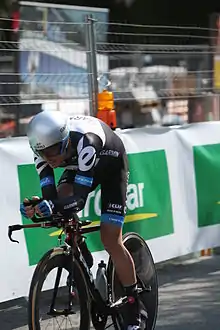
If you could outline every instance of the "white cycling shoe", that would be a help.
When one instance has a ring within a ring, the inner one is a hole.
[[[128,330],[140,330],[141,328],[139,326],[135,325],[131,326],[130,324],[127,329]]]

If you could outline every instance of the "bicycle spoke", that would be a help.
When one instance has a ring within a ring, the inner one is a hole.
[[[46,330],[48,328],[49,324],[50,323],[48,323],[45,329]]]
[[[78,310],[78,293],[73,300],[70,298],[69,286],[64,285],[67,283],[68,273],[63,267],[58,267],[53,269],[50,273],[48,273],[41,290],[39,304],[41,317],[40,320],[41,328],[47,330],[79,329],[79,323],[80,319],[79,314],[76,313],[75,310]],[[53,290],[46,290],[42,289],[49,284],[46,283],[55,283],[55,286],[53,286]],[[69,301],[70,299],[74,305],[74,311],[69,309],[70,304]],[[50,306],[54,308],[55,309],[51,309]],[[52,281],[54,277],[55,281]]]
[[[56,317],[55,319],[59,327],[59,329],[63,330],[61,329],[63,328],[61,328],[57,319]],[[61,322],[61,326],[62,324],[64,320]]]
[[[72,328],[73,328],[73,325],[70,318],[68,318],[69,320],[69,322]]]

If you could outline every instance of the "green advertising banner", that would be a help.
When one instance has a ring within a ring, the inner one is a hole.
[[[220,224],[220,144],[211,144],[213,145],[197,146],[193,148],[194,158],[194,163],[196,183],[197,196],[198,218],[198,226],[203,227],[218,224]]]
[[[174,230],[173,224],[172,207],[167,162],[165,152],[162,150],[127,155],[129,159],[130,175],[127,196],[127,213],[123,232],[134,231],[142,235],[145,240],[172,234]],[[26,230],[25,235],[29,258],[29,265],[35,265],[43,254],[49,249],[57,245],[57,239],[59,232],[55,229],[40,229]],[[26,196],[41,195],[38,175],[33,164],[18,165],[18,174],[20,186],[20,197],[22,201]],[[89,194],[84,210],[80,213],[82,221],[88,219],[98,223],[101,214],[100,207],[100,186],[97,189]],[[92,252],[103,251],[103,246],[101,242],[99,233],[93,233],[88,235],[87,243]],[[61,176],[62,170],[58,169],[55,171],[56,181]],[[29,223],[30,220],[23,218],[23,223]]]

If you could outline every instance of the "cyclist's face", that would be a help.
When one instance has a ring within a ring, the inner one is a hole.
[[[55,168],[59,167],[64,160],[65,159],[65,155],[63,153],[62,155],[52,156],[46,158],[45,156],[45,160],[46,160],[50,167]]]
[[[61,148],[60,144],[57,144],[48,148],[43,151],[42,152],[43,157],[48,159],[56,157],[59,157],[61,153]]]
[[[53,146],[46,149],[42,152],[41,151],[41,155],[52,168],[54,168],[59,167],[64,160],[67,156],[67,153],[65,152],[64,151],[61,155],[61,145],[59,144],[57,144]]]

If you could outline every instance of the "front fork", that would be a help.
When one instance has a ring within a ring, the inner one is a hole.
[[[52,300],[49,310],[48,315],[53,316],[57,316],[62,315],[66,316],[70,314],[74,314],[76,313],[72,310],[73,302],[73,298],[75,295],[74,289],[73,272],[73,263],[71,263],[69,274],[67,278],[68,293],[68,308],[62,310],[58,310],[55,308],[57,295],[61,278],[63,268],[58,266],[55,282],[53,291]],[[71,257],[71,248],[69,245],[65,244],[64,251],[65,254]]]

